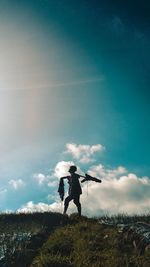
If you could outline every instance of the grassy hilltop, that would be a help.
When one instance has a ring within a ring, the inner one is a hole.
[[[122,233],[118,231],[115,222],[122,223],[141,221],[150,222],[150,216],[136,216],[134,217],[122,216],[107,218],[107,220],[114,220],[114,225],[104,225],[99,223],[99,219],[89,218],[84,217],[78,218],[76,214],[72,214],[70,217],[66,216],[65,217],[58,213],[35,213],[33,214],[0,214],[0,232],[1,238],[0,245],[1,259],[0,266],[19,267],[100,267],[150,267],[150,251],[148,250],[141,254],[138,250],[133,247],[132,240],[125,240]]]

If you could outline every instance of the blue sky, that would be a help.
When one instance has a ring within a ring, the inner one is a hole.
[[[0,33],[1,37],[0,50],[1,57],[0,68],[1,73],[0,84],[0,115],[1,129],[0,148],[0,186],[1,210],[16,210],[29,204],[34,208],[43,205],[51,205],[57,203],[57,183],[56,167],[59,163],[72,161],[84,171],[90,170],[96,175],[106,180],[107,173],[110,178],[110,186],[114,183],[115,190],[114,195],[118,194],[118,204],[120,199],[120,193],[115,178],[124,186],[124,181],[121,177],[124,173],[118,171],[119,165],[126,169],[125,176],[127,181],[125,193],[129,192],[128,185],[132,179],[136,182],[130,194],[135,198],[135,187],[141,183],[145,187],[137,200],[143,204],[144,191],[149,189],[149,180],[150,174],[149,160],[150,148],[149,140],[150,130],[149,115],[150,111],[149,98],[149,84],[150,54],[149,43],[150,39],[149,28],[149,4],[144,1],[135,5],[127,1],[123,4],[118,1],[88,1],[63,1],[42,0],[18,1],[0,0]],[[65,153],[67,144],[73,144],[78,152],[87,146],[83,153],[85,158],[90,148],[99,144],[106,148],[103,151],[99,150],[89,155],[92,161],[84,162],[71,152]],[[110,203],[108,193],[103,187],[105,194],[105,202]],[[134,211],[127,204],[123,206],[128,212]],[[148,190],[147,197],[144,207],[144,212],[150,197]],[[102,175],[101,167],[98,174],[96,166],[103,166],[104,170]],[[114,207],[108,205],[106,210],[110,210]],[[97,188],[93,188],[93,192],[97,193]]]

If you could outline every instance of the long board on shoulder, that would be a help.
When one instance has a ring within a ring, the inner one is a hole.
[[[85,175],[86,177],[80,182],[82,183],[86,181],[92,181],[100,183],[103,182],[99,179],[91,176],[92,175],[86,174]]]

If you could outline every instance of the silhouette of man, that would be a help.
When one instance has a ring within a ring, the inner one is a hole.
[[[78,213],[80,217],[81,215],[81,209],[80,196],[82,193],[82,191],[79,180],[80,177],[85,177],[76,173],[77,169],[77,167],[75,166],[71,166],[69,170],[70,176],[62,177],[61,180],[66,179],[68,179],[69,189],[69,193],[68,197],[66,197],[64,204],[64,214],[66,214],[69,204],[69,203],[72,199],[74,203],[77,207]]]
[[[63,180],[66,179],[68,179],[69,188],[68,197],[67,196],[64,202],[64,212],[62,213],[66,214],[69,204],[69,202],[73,200],[74,203],[77,207],[78,213],[80,217],[81,215],[81,210],[80,195],[82,194],[82,190],[80,185],[79,178],[81,177],[85,178],[80,182],[82,183],[86,181],[94,181],[99,183],[103,182],[101,180],[91,176],[89,174],[85,174],[85,176],[80,175],[76,173],[77,169],[77,167],[75,166],[70,166],[69,171],[67,171],[71,174],[69,176],[61,177],[60,180],[58,191],[60,195],[62,201],[63,201],[64,193],[64,184]]]

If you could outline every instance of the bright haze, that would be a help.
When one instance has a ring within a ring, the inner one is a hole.
[[[149,5],[147,1],[136,1],[136,5],[130,1],[101,1],[79,0],[75,1],[67,0],[56,1],[50,0],[0,0],[0,7],[0,149],[0,211],[20,211],[50,210],[61,211],[61,205],[57,191],[59,178],[66,174],[70,165],[74,164],[78,166],[78,172],[82,174],[86,172],[103,180],[102,184],[91,183],[82,185],[83,193],[81,199],[84,215],[96,215],[121,212],[134,213],[144,213],[149,211],[150,199],[150,167],[149,163],[150,145],[149,139],[150,133],[150,95],[149,91],[150,83],[150,31]],[[70,212],[75,211],[71,205]],[[67,194],[67,183],[65,189]]]

